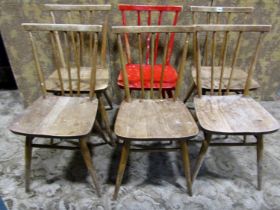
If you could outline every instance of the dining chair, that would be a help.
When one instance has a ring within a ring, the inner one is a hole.
[[[112,103],[107,93],[110,77],[109,63],[106,54],[108,42],[107,38],[108,28],[108,17],[111,10],[111,4],[97,5],[88,4],[90,5],[72,4],[45,4],[45,9],[49,11],[52,23],[83,24],[96,24],[95,18],[101,18],[103,27],[101,43],[101,47],[99,51],[101,62],[98,63],[97,68],[95,92],[96,92],[99,102],[99,111],[107,133],[110,139],[110,144],[115,146],[114,138],[113,138],[109,120],[105,107],[102,95],[104,96],[110,109],[113,109]],[[79,62],[81,81],[78,87],[76,74],[73,74],[72,79],[73,84],[72,87],[72,91],[77,92],[78,94],[90,92],[87,84],[90,77],[90,63],[85,61],[86,56],[82,56],[75,62]],[[60,85],[58,82],[56,71],[46,79],[47,88],[47,92],[60,93]],[[65,67],[66,65],[64,58],[64,53],[60,45],[59,39],[55,33],[55,35],[58,45],[58,50],[60,54],[61,64]],[[81,54],[89,47],[86,38],[82,35],[80,39],[81,45],[82,46],[79,50]],[[66,93],[70,93],[70,88],[68,85],[68,77],[62,77]],[[66,68],[63,68],[62,71],[62,76],[67,74]],[[77,71],[75,68],[70,71]]]
[[[196,81],[198,92],[198,96],[194,98],[194,105],[199,124],[203,131],[205,136],[198,156],[195,165],[192,177],[192,181],[194,182],[207,152],[209,146],[256,146],[257,154],[258,189],[261,190],[262,181],[263,139],[265,134],[275,132],[279,127],[278,122],[257,102],[249,96],[250,87],[253,83],[252,79],[255,67],[257,64],[257,59],[265,33],[270,31],[272,25],[196,25],[195,59],[196,73],[197,74]],[[203,95],[203,87],[202,68],[200,50],[200,34],[208,32],[211,37],[210,61],[211,61],[209,86],[210,88],[210,95]],[[215,46],[216,38],[219,33],[226,33],[226,40],[222,54],[221,70],[217,72],[214,64],[215,56]],[[257,141],[251,142],[211,142],[213,135],[247,135],[254,136]],[[233,94],[230,92],[231,86],[239,82],[243,87],[242,94]],[[240,64],[247,68],[246,77],[240,77],[238,72]],[[218,95],[214,95],[214,88],[218,88]],[[230,69],[229,73],[225,71],[226,67]],[[226,92],[222,92],[223,88],[225,88]]]
[[[115,123],[115,133],[119,139],[123,141],[121,156],[118,171],[113,199],[117,199],[118,194],[127,162],[129,151],[157,152],[172,151],[180,149],[182,154],[184,168],[188,191],[189,195],[192,195],[190,173],[190,167],[187,140],[198,134],[198,128],[191,114],[184,104],[179,98],[182,84],[186,61],[189,41],[194,31],[194,26],[185,26],[181,27],[177,26],[113,26],[111,31],[117,35],[120,58],[121,70],[124,80],[125,99],[121,104],[118,111]],[[170,36],[174,36],[177,35],[177,44],[183,48],[178,55],[180,59],[180,64],[178,70],[178,77],[173,98],[163,98],[161,92],[163,88],[163,81],[166,65],[165,61],[168,55],[169,40]],[[151,59],[151,81],[144,81],[144,66],[146,65],[143,56],[144,49],[142,47],[143,38],[146,34],[150,34],[151,38],[150,50],[151,52],[150,57],[154,58],[156,42],[156,38],[158,33],[164,34],[163,38],[164,46],[164,53],[162,59],[162,69],[158,88],[154,87],[155,79],[155,64],[154,59]],[[130,79],[126,62],[124,58],[124,50],[123,37],[127,34],[134,38],[132,43],[138,43],[133,45],[133,55],[138,57],[139,63],[139,72],[136,73],[140,75],[141,92],[138,97],[130,93]],[[131,143],[137,141],[145,142],[150,141],[158,142],[167,141],[174,141],[179,144],[179,147],[159,148],[137,148]],[[148,92],[144,85],[148,83],[149,87]]]
[[[176,25],[178,20],[179,14],[183,8],[182,6],[170,5],[143,5],[123,4],[119,4],[118,8],[121,13],[122,17],[122,22],[123,26],[130,25],[172,25]],[[152,57],[150,56],[151,38],[151,34],[147,34],[144,38],[143,45],[146,45],[146,50],[144,58],[145,60],[145,65],[143,66],[144,76],[144,89],[150,89],[149,82],[151,78],[151,63],[152,59],[154,63],[154,87],[152,88],[158,89],[160,84],[159,84],[162,67],[161,63],[158,59],[160,53],[161,46],[160,39],[161,33],[157,33],[156,36],[154,51],[154,56]],[[165,59],[165,76],[163,79],[163,83],[162,92],[163,96],[168,95],[168,97],[172,97],[172,92],[175,88],[177,79],[177,72],[175,68],[170,64],[174,43],[174,34],[171,34],[169,38],[167,55]],[[126,65],[127,72],[129,79],[129,84],[130,90],[141,90],[141,81],[140,76],[138,73],[140,69],[140,64],[132,59],[130,48],[131,48],[128,34],[124,35],[125,43],[124,41],[125,46],[126,58],[128,61]],[[122,88],[124,88],[124,79],[121,74],[119,74],[118,81],[118,85]]]
[[[102,32],[102,25],[52,24],[23,23],[22,26],[28,32],[31,42],[34,64],[38,78],[39,86],[43,95],[35,100],[13,124],[9,128],[13,133],[25,136],[25,188],[27,192],[30,190],[29,184],[30,180],[32,152],[32,148],[44,148],[67,149],[73,150],[78,149],[81,151],[84,161],[92,179],[98,196],[100,196],[100,190],[95,169],[92,162],[90,152],[87,143],[90,134],[94,125],[99,102],[96,98],[95,90],[97,74],[98,53],[98,38]],[[82,36],[87,36],[90,44],[88,49],[90,52],[88,58],[91,64],[90,69],[90,77],[86,82],[82,80],[81,74],[78,62],[72,62],[70,57],[75,57],[77,61],[82,56],[77,49],[81,49],[81,44],[80,40]],[[46,68],[46,58],[42,56],[42,52],[50,56],[53,66],[55,66],[55,71],[60,89],[61,96],[48,94],[47,89],[46,76],[48,72]],[[71,142],[74,139],[79,139],[79,146],[63,146],[55,144],[45,144],[42,139],[34,141],[36,137],[45,138],[55,138],[62,139],[67,142]],[[90,92],[82,95],[78,91],[74,91],[73,88],[75,82],[79,89],[82,82]],[[61,65],[61,55],[59,52],[59,47],[63,49],[66,66]],[[48,49],[42,40],[42,36],[50,44]],[[66,91],[70,91],[70,96],[66,95]],[[66,76],[68,83],[63,82]],[[73,81],[74,74],[77,79]],[[59,43],[56,38],[61,38]],[[63,70],[68,73],[62,74]]]
[[[190,6],[190,10],[192,15],[192,24],[235,24],[242,21],[242,24],[249,23],[249,18],[252,14],[255,8],[251,7],[231,7],[209,6]],[[210,78],[210,72],[211,60],[209,55],[212,53],[210,52],[211,46],[211,39],[208,32],[205,32],[205,34],[200,36],[203,41],[203,49],[201,50],[202,60],[201,73],[203,93],[204,92],[210,91],[210,87],[208,86]],[[226,38],[225,34],[219,34],[219,38],[218,36],[217,39],[222,39],[224,42],[222,43],[219,42],[220,45],[215,44],[215,48],[214,50],[216,54],[215,57],[216,57],[215,64],[217,66],[216,71],[220,71],[221,68],[222,54],[224,47],[225,39]],[[196,79],[196,71],[194,67],[192,70],[192,78],[190,86],[188,90],[184,101],[186,102],[195,91],[197,84],[195,83]],[[243,88],[243,84],[237,82],[232,84],[229,91],[236,92],[242,92]],[[259,87],[259,83],[254,79],[250,87],[250,90],[255,90]],[[244,79],[247,75],[243,68],[236,70],[240,73],[240,77]],[[224,70],[227,75],[229,74],[230,70],[229,68],[225,68]],[[214,86],[214,91],[218,91],[218,87]],[[222,91],[226,91],[226,88],[222,86]],[[215,78],[216,81],[219,78]]]

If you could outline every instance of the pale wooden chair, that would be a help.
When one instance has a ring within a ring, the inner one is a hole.
[[[257,150],[258,189],[261,190],[262,180],[263,139],[264,134],[275,132],[279,127],[278,123],[262,106],[249,96],[250,87],[253,82],[252,78],[261,44],[264,34],[270,31],[271,25],[196,25],[196,36],[195,49],[196,53],[195,58],[197,75],[196,82],[198,89],[198,95],[194,100],[195,109],[198,121],[204,133],[205,139],[202,144],[195,166],[193,173],[192,180],[194,182],[205,156],[209,146],[256,146]],[[200,55],[200,42],[199,35],[207,31],[211,36],[212,43],[210,59],[212,64],[210,68],[211,78],[209,82],[210,92],[209,96],[203,95],[202,90],[202,83],[203,79],[201,73],[202,69]],[[226,41],[230,35],[233,46],[227,49],[227,43],[222,53],[223,59],[221,65],[221,70],[217,73],[214,65],[215,55],[215,46],[216,38],[219,33],[226,33]],[[256,137],[256,142],[217,142],[216,143],[211,142],[213,135],[222,135],[250,135]],[[239,52],[246,47],[247,52],[243,66],[248,66],[247,76],[244,80],[234,75],[238,73],[238,67],[240,63],[238,64]],[[243,86],[243,95],[236,95],[230,92],[230,87],[237,78]],[[226,62],[226,50],[231,51],[232,58],[229,76],[225,70]],[[218,95],[214,95],[215,86],[218,86]],[[215,74],[219,76],[217,81]],[[227,90],[223,93],[223,88]]]
[[[96,24],[96,21],[94,21],[95,15],[102,19],[103,25],[101,44],[101,48],[98,52],[100,55],[101,62],[97,64],[96,84],[95,89],[99,102],[99,109],[106,131],[110,138],[110,144],[115,145],[110,126],[108,115],[105,108],[106,108],[102,98],[102,94],[104,96],[110,109],[113,109],[111,100],[107,93],[108,85],[109,87],[110,75],[109,64],[106,54],[108,42],[107,38],[108,28],[108,19],[111,8],[110,4],[99,5],[63,4],[44,4],[45,8],[50,14],[51,19],[53,23],[82,24]],[[90,77],[90,63],[85,62],[83,55],[80,60],[75,61],[79,63],[81,82],[78,87],[76,74],[71,78],[73,82],[72,87],[72,92],[83,93],[89,93],[89,88],[87,84]],[[55,71],[46,79],[47,88],[47,92],[60,93],[60,85],[58,82],[58,76]],[[62,68],[62,81],[64,85],[66,93],[71,93],[67,78],[65,76],[67,73],[66,68]],[[60,55],[61,65],[65,67],[66,65],[64,57],[64,53],[60,46],[59,39],[57,36],[56,38],[59,44],[58,48]],[[81,55],[87,47],[90,47],[82,35],[80,41],[83,47],[79,48]],[[77,71],[75,66],[71,71]]]
[[[236,24],[237,17],[242,20],[242,24],[250,22],[248,17],[251,16],[254,9],[253,7],[229,7],[207,6],[190,6],[190,10],[192,14],[192,24]],[[202,58],[201,75],[203,92],[210,91],[209,83],[210,79],[210,72],[211,60],[209,56],[211,54],[210,49],[211,39],[208,32],[205,32],[204,36],[199,36],[204,39],[203,44],[203,49],[201,50]],[[216,54],[215,64],[217,67],[215,68],[217,72],[221,70],[222,53],[219,54],[217,53],[222,52],[225,47],[226,42],[227,42],[225,34],[219,34],[219,37],[215,37],[218,39],[221,39],[225,42],[221,43],[215,43],[215,48],[214,50]],[[239,82],[246,79],[247,75],[245,70],[241,68],[235,70],[239,72],[239,73],[237,78],[233,80],[229,91],[236,92],[242,92],[244,84]],[[196,82],[196,71],[194,67],[192,70],[192,78],[190,87],[188,90],[184,101],[186,102],[195,91],[197,85]],[[259,83],[255,80],[253,80],[249,90],[255,90],[259,87]],[[227,67],[224,69],[225,73],[225,80],[228,80],[228,76],[230,72],[230,68]],[[220,78],[214,78],[214,83],[217,84],[219,79]],[[214,91],[218,91],[218,87],[214,85]],[[225,91],[226,89],[225,85],[222,86],[222,91]]]
[[[150,152],[165,151],[172,151],[177,149],[181,149],[188,191],[192,195],[190,173],[190,168],[187,139],[194,137],[198,134],[198,128],[191,114],[184,104],[179,98],[181,85],[183,78],[184,70],[188,47],[189,39],[194,30],[194,26],[177,27],[179,26],[114,26],[111,31],[117,34],[121,66],[121,71],[124,79],[125,99],[121,104],[118,112],[115,124],[115,134],[123,141],[121,157],[118,171],[113,199],[117,199],[118,194],[127,162],[129,151],[146,151]],[[181,35],[181,39],[175,41],[184,40],[182,44],[183,48],[181,56],[181,61],[178,70],[178,78],[175,91],[173,98],[163,99],[162,93],[162,85],[164,76],[165,60],[167,55],[168,43],[168,39],[173,32],[176,35]],[[154,89],[154,59],[151,59],[151,80],[149,81],[150,93],[148,97],[147,91],[144,86],[143,70],[142,66],[144,65],[143,52],[144,52],[142,39],[147,33],[151,34],[151,58],[154,57],[155,42],[156,34],[159,33],[165,34],[164,39],[164,54],[162,60],[162,67],[160,84],[158,89]],[[130,92],[129,80],[127,75],[122,38],[125,34],[129,34],[130,37],[134,36],[134,42],[132,50],[136,48],[136,53],[131,54],[138,56],[140,67],[141,88],[140,99],[133,96]],[[158,142],[171,140],[179,143],[180,147],[143,149],[135,148],[130,143],[134,141],[154,141]]]
[[[91,160],[91,156],[87,144],[88,139],[94,125],[98,106],[98,101],[95,97],[95,93],[97,65],[98,37],[102,32],[102,25],[48,24],[31,24],[22,24],[25,30],[28,31],[31,42],[35,67],[38,77],[39,84],[42,92],[42,97],[40,97],[27,108],[20,118],[15,121],[9,128],[12,132],[26,137],[25,150],[25,186],[27,193],[29,189],[31,166],[32,148],[78,149],[80,149],[88,170],[92,178],[98,196],[100,196],[100,191],[97,179],[96,171]],[[42,42],[42,37],[47,37],[52,49],[50,55],[54,65],[60,87],[60,92],[62,96],[47,95],[46,71],[43,67],[45,66],[43,60],[40,55],[42,51],[46,51],[45,46]],[[80,60],[80,55],[77,50],[80,46],[80,37],[84,35],[89,36],[89,42],[92,49],[88,58],[91,62],[90,75],[90,79],[86,82],[82,80],[77,63],[72,63],[70,59],[73,56]],[[79,139],[79,146],[62,146],[54,144],[34,143],[33,141],[35,137],[50,138],[56,138],[71,142],[71,139]],[[89,93],[82,96],[77,92],[72,91],[73,83],[72,76],[77,75],[77,86],[80,87],[82,81],[89,91]],[[62,75],[62,69],[64,68],[60,63],[59,45],[65,51],[66,75]],[[70,94],[72,96],[65,96],[65,89],[66,85],[63,81],[62,76],[67,76]],[[57,41],[58,36],[64,45]],[[73,72],[75,64],[77,71]]]

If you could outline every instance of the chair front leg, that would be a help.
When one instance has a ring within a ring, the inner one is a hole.
[[[118,169],[118,173],[117,175],[115,189],[113,197],[113,200],[116,200],[117,198],[120,187],[123,177],[124,173],[127,163],[129,153],[130,145],[130,141],[124,140],[124,143],[122,147],[121,157]]]
[[[188,193],[191,197],[192,195],[192,183],[191,179],[190,162],[188,146],[186,142],[187,141],[180,141],[181,150],[183,162],[184,171],[185,173],[186,182],[188,190]]]
[[[85,163],[88,170],[90,174],[96,189],[97,193],[98,196],[101,197],[101,195],[96,171],[92,162],[91,156],[87,145],[88,137],[83,137],[82,139],[81,137],[79,141],[80,145],[80,149]]]
[[[193,182],[194,182],[201,167],[202,163],[205,158],[207,150],[208,150],[209,144],[211,140],[212,135],[208,133],[204,132],[205,139],[202,144],[199,154],[196,161],[195,167],[193,172],[192,181]]]
[[[191,83],[189,89],[187,91],[184,101],[184,103],[186,103],[194,91],[195,89],[195,84],[192,78]]]
[[[30,191],[30,179],[31,167],[32,151],[32,143],[33,137],[29,136],[26,136],[25,147],[25,191],[28,192]]]
[[[258,181],[258,185],[257,189],[260,190],[262,189],[262,179],[263,167],[262,162],[263,164],[263,135],[261,134],[256,136],[257,140],[257,171]]]

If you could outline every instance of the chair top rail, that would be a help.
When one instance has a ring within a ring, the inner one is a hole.
[[[118,6],[119,10],[124,11],[163,11],[178,12],[182,11],[183,7],[184,6],[170,5],[137,5],[123,4],[119,4]]]
[[[150,33],[164,33],[175,32],[180,33],[193,32],[195,31],[195,27],[194,25],[190,25],[188,26],[113,26],[112,28],[112,32],[115,33],[139,33],[143,32]]]
[[[190,10],[193,12],[202,12],[219,13],[227,13],[225,12],[232,13],[252,13],[254,9],[254,7],[228,7],[210,6],[190,6]]]
[[[44,5],[47,10],[54,11],[110,11],[112,8],[113,7],[109,4],[101,4],[97,5],[89,4],[46,4]]]
[[[22,25],[26,31],[71,31],[90,32],[101,32],[102,30],[102,25],[90,25],[72,24],[48,24],[30,23],[24,23],[20,25]]]
[[[210,24],[212,25],[206,24],[196,24],[198,25],[194,25],[197,32],[202,31],[221,31],[227,32],[225,31],[230,31],[254,32],[269,32],[271,29],[272,25],[254,25],[240,24],[236,25],[230,24]]]

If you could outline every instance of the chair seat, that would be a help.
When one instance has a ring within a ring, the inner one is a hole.
[[[96,73],[96,84],[95,89],[96,91],[105,89],[108,87],[109,79],[109,69],[105,67],[97,66]],[[89,81],[91,73],[91,68],[89,67],[81,67],[80,70],[81,83],[80,84],[80,91],[83,92],[89,92],[90,88],[89,85]],[[61,91],[61,89],[57,71],[54,71],[46,80],[46,87],[48,92],[57,92]],[[61,71],[64,89],[65,93],[70,91],[69,82],[68,72],[67,68],[62,68]],[[71,68],[72,90],[76,92],[78,88],[77,83],[78,79],[77,72],[77,68]]]
[[[185,138],[192,137],[198,134],[198,127],[193,119],[191,114],[185,106],[182,101],[173,101],[172,99],[156,100],[145,99],[141,100],[136,100],[136,99],[129,102],[122,102],[120,106],[115,125],[115,132],[118,137],[130,139],[147,140],[168,140],[176,138],[180,138],[181,139]]]
[[[129,87],[135,89],[141,89],[140,65],[138,64],[127,64],[126,66],[127,76],[128,74]],[[177,71],[171,65],[167,65],[164,70],[163,84],[162,88],[165,89],[171,89],[175,88],[177,79]],[[145,64],[142,65],[142,66],[144,74],[144,88],[148,89],[151,88],[151,75],[152,69],[151,65]],[[158,64],[154,65],[154,88],[160,88],[160,79],[162,70],[162,66],[161,64]],[[119,86],[124,87],[124,83],[123,78],[121,71],[120,72],[118,79],[118,84]]]
[[[84,136],[90,133],[92,129],[95,119],[98,105],[98,101],[94,100],[90,101],[89,98],[75,97],[50,96],[46,96],[45,99],[41,97],[36,100],[32,105],[28,107],[20,118],[9,127],[11,131],[17,134],[46,137],[63,137],[76,138]]]
[[[200,98],[196,97],[194,100],[195,107],[198,120],[202,128],[207,131],[215,133],[228,134],[248,134],[269,133],[275,131],[279,129],[279,125],[277,121],[258,103],[253,99],[249,97],[245,97],[241,95],[233,95],[229,96],[203,96]]]
[[[240,91],[244,90],[245,85],[247,77],[248,74],[243,70],[239,68],[235,68],[234,71],[233,76],[231,81],[230,90],[235,91]],[[211,90],[211,66],[201,66],[201,84],[202,88],[207,90]],[[214,90],[218,90],[219,89],[220,79],[221,66],[215,66],[214,69]],[[225,67],[224,70],[224,75],[222,85],[222,89],[226,90],[227,88],[228,83],[230,75],[231,69],[230,67]],[[260,87],[260,86],[256,80],[252,79],[250,89],[256,89]],[[194,80],[195,84],[196,82],[196,70],[193,66],[192,71],[192,76]]]

